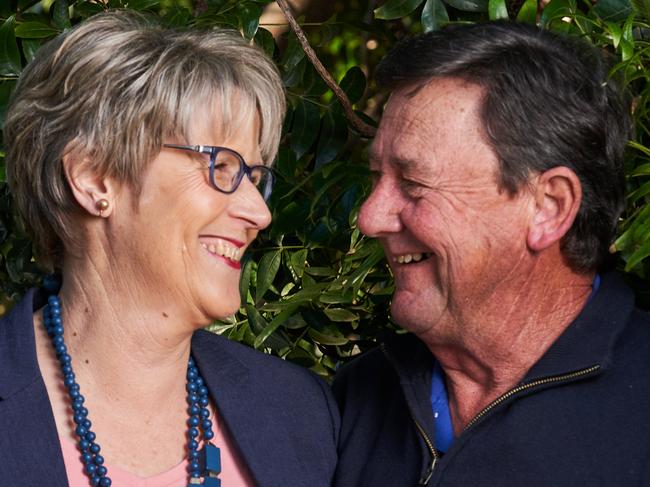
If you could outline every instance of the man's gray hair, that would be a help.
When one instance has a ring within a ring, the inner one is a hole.
[[[193,122],[207,115],[213,118],[225,137],[259,115],[260,123],[259,144],[264,163],[270,164],[276,156],[285,108],[283,88],[275,65],[260,49],[249,44],[238,32],[225,30],[181,31],[163,28],[151,19],[125,11],[112,11],[91,18],[43,46],[23,72],[13,95],[4,127],[8,181],[18,210],[34,240],[41,262],[47,266],[60,263],[64,251],[80,244],[74,227],[79,208],[65,178],[62,161],[66,154],[78,155],[99,173],[127,184],[138,195],[144,170],[166,142],[178,140],[193,144],[206,143],[187,139]]]

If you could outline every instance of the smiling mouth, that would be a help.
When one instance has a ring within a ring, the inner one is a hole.
[[[206,243],[202,242],[201,246],[208,251],[211,255],[222,257],[229,261],[234,263],[239,264],[240,261],[243,254],[243,250],[230,245],[224,241],[219,240],[214,243]]]
[[[394,256],[392,260],[394,263],[403,264],[419,263],[420,262],[427,259],[432,254],[428,253],[408,253],[406,254],[402,254]]]

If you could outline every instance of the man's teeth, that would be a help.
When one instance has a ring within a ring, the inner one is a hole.
[[[402,264],[407,264],[411,262],[419,262],[428,255],[421,253],[410,253],[408,254],[404,254],[393,257],[393,261]]]
[[[222,256],[236,262],[239,262],[241,258],[241,250],[226,243],[226,242],[220,240],[215,243],[206,244],[205,242],[200,244],[209,252],[213,254]]]

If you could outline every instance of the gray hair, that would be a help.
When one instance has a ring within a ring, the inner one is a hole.
[[[196,112],[210,114],[217,102],[218,125],[225,136],[247,123],[257,114],[260,121],[259,144],[264,163],[270,164],[276,156],[285,108],[283,88],[276,67],[260,49],[249,44],[238,32],[225,30],[179,31],[162,27],[149,18],[128,11],[111,11],[93,17],[44,45],[23,72],[12,98],[4,127],[8,181],[18,210],[34,240],[41,264],[51,266],[62,259],[63,251],[79,244],[74,228],[79,207],[68,186],[61,159],[68,153],[82,154],[100,175],[109,176],[127,184],[138,194],[144,169],[170,138],[194,144],[204,142],[187,140]]]

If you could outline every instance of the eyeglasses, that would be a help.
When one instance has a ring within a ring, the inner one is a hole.
[[[270,197],[274,181],[274,177],[271,169],[263,165],[257,165],[249,166],[238,152],[228,148],[216,146],[190,145],[163,144],[164,147],[181,150],[185,150],[210,155],[209,177],[210,183],[217,191],[230,195],[236,191],[245,174],[260,192],[266,202]]]

